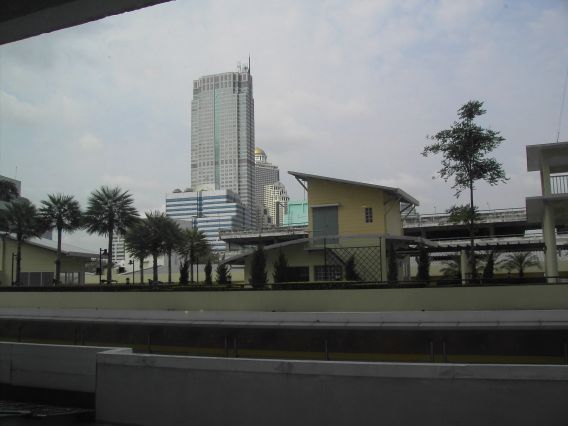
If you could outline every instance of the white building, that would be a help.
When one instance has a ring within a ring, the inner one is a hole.
[[[255,205],[256,223],[259,228],[270,223],[270,217],[265,200],[265,194],[264,190],[266,185],[274,184],[279,181],[279,170],[277,166],[268,162],[266,153],[260,148],[256,146],[255,151],[255,183],[254,187],[255,199]]]
[[[220,190],[182,191],[178,189],[166,195],[166,215],[174,219],[187,220],[191,221],[192,226],[203,232],[214,251],[224,251],[227,245],[219,239],[219,230],[231,229],[243,229],[245,222],[245,209],[240,200],[239,195],[230,190],[224,189]]]
[[[204,76],[193,82],[193,98],[191,106],[191,179],[193,189],[228,190],[239,195],[240,201],[245,208],[244,222],[247,227],[253,226],[254,182],[254,157],[255,137],[253,88],[250,67],[239,65],[237,71]]]
[[[287,212],[287,208],[289,199],[285,186],[279,182],[264,186],[264,204],[267,210],[269,217],[269,223],[278,226],[283,226],[284,217]]]

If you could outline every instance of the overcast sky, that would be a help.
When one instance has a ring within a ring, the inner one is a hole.
[[[452,125],[459,107],[473,98],[483,101],[488,112],[479,123],[498,131],[507,139],[495,153],[511,180],[494,188],[479,184],[475,199],[481,209],[524,207],[526,196],[539,194],[539,174],[526,172],[525,145],[555,142],[560,122],[560,140],[568,140],[568,105],[560,117],[564,83],[568,67],[568,1],[449,0],[445,1],[249,1],[213,2],[180,0],[0,46],[0,174],[22,180],[22,194],[37,203],[51,193],[73,194],[84,206],[90,192],[101,185],[117,185],[132,192],[140,212],[164,208],[166,191],[190,186],[190,109],[192,81],[203,75],[235,70],[238,61],[246,61],[250,52],[254,82],[256,143],[279,168],[291,198],[303,198],[303,190],[286,172],[291,170],[399,187],[420,201],[420,213],[441,212],[456,203],[450,184],[435,177],[441,159],[420,156],[428,135]],[[65,241],[93,249],[103,246],[102,240],[77,233],[67,237]]]

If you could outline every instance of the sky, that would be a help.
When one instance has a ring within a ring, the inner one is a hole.
[[[419,213],[442,212],[458,202],[451,185],[437,176],[441,157],[422,157],[428,136],[453,125],[460,106],[473,99],[483,101],[487,113],[477,121],[480,125],[499,131],[506,140],[492,155],[502,164],[510,180],[495,187],[480,183],[476,187],[475,203],[482,209],[525,207],[525,197],[540,194],[539,175],[526,172],[525,145],[568,141],[568,107],[562,97],[568,70],[568,1],[477,0],[417,1],[221,1],[179,0],[0,46],[0,174],[22,180],[22,195],[37,204],[51,193],[72,194],[85,206],[90,192],[102,185],[119,186],[133,194],[138,211],[165,210],[165,194],[175,188],[190,188],[190,110],[192,81],[203,75],[236,70],[237,62],[250,59],[254,84],[256,143],[281,170],[281,178],[292,199],[303,199],[303,188],[286,172],[290,170],[398,187],[420,201]],[[65,236],[66,242],[95,250],[104,246],[104,239],[78,232]]]

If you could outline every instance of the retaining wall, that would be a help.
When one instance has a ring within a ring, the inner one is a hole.
[[[0,307],[11,308],[62,308],[164,310],[213,311],[343,312],[413,311],[460,310],[525,310],[568,309],[568,285],[561,284],[551,285],[530,285],[483,287],[419,288],[317,290],[217,291],[145,291],[77,292],[61,291],[37,292],[21,291],[1,292]]]
[[[566,393],[568,389],[568,366],[554,366],[411,364],[226,359],[143,355],[115,352],[98,354],[96,406],[98,420],[121,424],[154,425],[224,425],[228,424],[262,426],[364,425],[368,424],[473,426],[484,425],[566,425],[568,420]]]

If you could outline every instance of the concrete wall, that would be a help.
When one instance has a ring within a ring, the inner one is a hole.
[[[401,425],[516,425],[565,425],[568,419],[566,396],[568,389],[568,366],[468,365],[437,364],[403,364],[227,359],[122,354],[117,352],[98,354],[96,403],[98,420],[120,424],[155,425],[269,425],[273,426],[306,425],[364,425],[368,424]]]
[[[365,312],[419,310],[433,311],[449,310],[568,309],[568,285],[525,285],[519,286],[428,288],[348,290],[314,290],[202,292],[195,291],[149,292],[1,292],[0,307],[15,308],[22,307],[63,308],[135,309],[206,311],[239,311],[322,312]]]
[[[111,349],[102,347],[51,345],[0,342],[0,383],[13,386],[93,393],[96,387],[96,353]],[[124,349],[127,353],[131,349]]]

